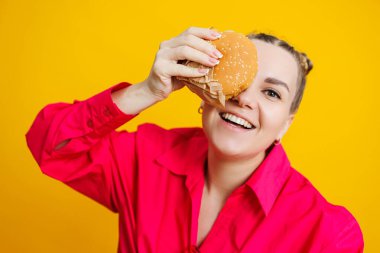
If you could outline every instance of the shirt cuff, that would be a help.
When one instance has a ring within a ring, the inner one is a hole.
[[[88,99],[87,104],[88,102],[89,116],[86,122],[88,128],[92,129],[93,133],[101,136],[110,132],[111,131],[116,129],[139,114],[126,114],[119,109],[117,105],[113,101],[111,95],[112,92],[131,86],[131,84],[126,82],[122,82]]]

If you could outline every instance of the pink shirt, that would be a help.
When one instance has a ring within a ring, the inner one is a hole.
[[[167,130],[153,124],[142,124],[136,132],[116,131],[114,130],[136,116],[123,114],[112,101],[110,93],[131,84],[121,83],[83,101],[75,100],[73,104],[65,103],[50,104],[41,110],[26,135],[27,143],[42,172],[61,181],[119,214],[119,243],[118,252],[163,252],[167,253],[176,252],[228,253],[239,252],[277,252],[282,253],[311,252],[363,252],[363,237],[357,221],[344,207],[330,204],[313,186],[310,182],[291,166],[282,145],[274,146],[265,159],[245,183],[240,186],[231,194],[218,216],[211,230],[201,245],[196,247],[198,220],[204,180],[204,166],[207,157],[208,143],[202,128],[180,128]],[[57,151],[53,148],[66,139],[72,139],[67,145]]]

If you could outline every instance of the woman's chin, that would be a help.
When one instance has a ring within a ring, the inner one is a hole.
[[[226,158],[232,158],[230,159],[238,158],[242,159],[247,158],[251,158],[260,153],[264,152],[268,148],[269,144],[255,141],[253,139],[249,142],[246,138],[244,141],[239,138],[234,138],[230,136],[226,136],[222,137],[214,132],[211,136],[208,137],[209,147],[213,149],[213,152],[219,156]]]
[[[248,152],[252,152],[252,147],[249,151],[248,148],[241,145],[241,143],[234,141],[229,141],[225,139],[217,139],[219,140],[214,140],[210,142],[214,151],[215,152],[224,157],[230,157],[232,158],[237,157],[241,157],[248,153]]]

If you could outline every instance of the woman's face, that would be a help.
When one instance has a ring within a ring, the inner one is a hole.
[[[226,106],[223,110],[205,103],[202,116],[203,128],[210,144],[217,152],[227,157],[241,158],[244,157],[250,157],[264,151],[277,139],[281,139],[287,130],[293,120],[293,116],[289,112],[291,104],[295,95],[298,72],[297,62],[291,54],[280,47],[258,40],[251,40],[256,45],[258,57],[258,72],[251,86],[237,97],[236,100],[230,100],[226,101]],[[225,119],[226,117],[244,124],[244,126],[234,124]]]

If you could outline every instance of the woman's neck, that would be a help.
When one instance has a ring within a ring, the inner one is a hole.
[[[237,158],[227,158],[217,152],[211,147],[209,147],[207,160],[207,167],[205,181],[205,189],[208,195],[218,196],[226,200],[230,194],[237,188],[245,182],[256,169],[264,159],[266,154],[262,152],[253,157],[245,159]]]

